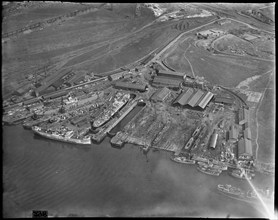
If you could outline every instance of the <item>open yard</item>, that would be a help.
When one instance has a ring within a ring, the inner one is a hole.
[[[2,70],[2,75],[4,79],[3,88],[5,93],[10,91],[15,88],[11,86],[11,82],[18,81],[22,81],[27,74],[34,73],[36,69],[42,68],[50,63],[61,67],[65,65],[74,67],[85,61],[89,61],[107,53],[108,46],[107,41],[115,40],[126,36],[148,24],[154,20],[154,16],[149,9],[142,8],[141,12],[141,16],[135,17],[135,4],[125,4],[120,6],[116,3],[112,11],[103,8],[96,11],[81,15],[75,17],[59,24],[47,27],[42,30],[37,31],[24,35],[20,35],[17,39],[8,41],[2,44],[2,59],[3,63]],[[55,3],[56,10],[50,15],[50,8],[55,6],[45,6],[47,3],[40,3],[45,5],[39,8],[22,9],[22,13],[7,17],[6,22],[8,26],[14,26],[12,22],[17,22],[20,27],[25,24],[23,20],[37,22],[34,18],[40,18],[44,19],[44,15],[40,16],[33,14],[37,11],[51,17],[68,13],[77,9],[72,10],[75,4],[69,4],[69,7],[64,7],[62,3]],[[135,54],[135,59],[143,54],[144,55],[149,51],[142,51],[149,48],[148,46],[143,46],[141,51],[133,50],[133,54],[129,53],[129,59],[134,59],[131,55]],[[126,46],[127,42],[123,39],[119,43],[120,45],[119,50]],[[19,20],[12,20],[23,14],[25,14],[21,24]],[[103,65],[107,65],[107,59],[103,60],[96,60],[103,63]],[[96,63],[91,62],[89,66],[96,65]],[[116,47],[118,45],[111,45],[111,48]],[[146,41],[151,39],[146,36]],[[125,58],[123,62],[127,62]],[[76,4],[81,7],[86,7]],[[58,4],[62,7],[57,6]]]
[[[272,62],[257,60],[252,60],[251,58],[241,57],[227,56],[217,55],[213,55],[207,51],[191,46],[189,50],[187,50],[186,55],[192,66],[194,70],[195,75],[202,76],[211,83],[225,86],[230,87],[234,87],[247,78],[255,75],[259,75],[264,73],[273,67]]]
[[[266,90],[259,109],[258,114],[259,131],[258,142],[259,146],[258,153],[258,160],[262,162],[269,163],[274,162],[275,148],[275,144],[274,140],[275,134],[275,123],[274,125],[275,119],[275,95],[274,86],[273,73],[272,76],[270,80],[270,82]]]

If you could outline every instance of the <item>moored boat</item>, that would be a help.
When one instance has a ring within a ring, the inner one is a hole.
[[[245,180],[249,179],[250,181],[254,175],[254,174],[249,173],[251,172],[247,172],[244,170],[234,169],[236,170],[234,170],[231,172],[230,173],[231,176],[241,179]]]
[[[221,174],[222,170],[214,169],[211,168],[206,166],[197,166],[197,168],[199,171],[209,175],[219,176]]]
[[[172,157],[174,158],[170,158],[174,161],[180,163],[191,164],[195,164],[195,160],[190,159],[185,157]]]
[[[67,132],[65,136],[62,136],[54,132],[48,133],[43,129],[37,126],[33,126],[32,129],[34,133],[40,135],[40,136],[55,140],[71,143],[82,144],[91,144],[91,137],[87,135],[79,139],[80,138],[70,138],[73,136],[73,132]]]
[[[130,94],[127,94],[117,93],[114,99],[112,106],[108,109],[104,110],[98,118],[98,119],[93,122],[93,127],[96,128],[97,128],[103,125],[104,124],[124,106],[128,101],[130,97]]]

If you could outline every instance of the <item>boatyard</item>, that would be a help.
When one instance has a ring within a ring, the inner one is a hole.
[[[125,143],[135,144],[146,152],[150,149],[164,150],[173,153],[172,160],[179,163],[196,164],[199,171],[206,174],[217,176],[227,170],[234,177],[243,179],[243,175],[233,160],[238,159],[243,167],[254,175],[255,168],[253,154],[250,145],[251,134],[247,127],[250,122],[248,107],[244,101],[231,91],[209,83],[199,78],[195,78],[182,73],[160,70],[158,63],[153,63],[150,70],[148,66],[141,68],[143,74],[130,70],[128,74],[123,73],[117,73],[99,80],[89,79],[88,83],[81,82],[70,89],[65,90],[61,89],[46,95],[38,96],[36,100],[22,103],[16,108],[7,111],[3,121],[10,124],[23,122],[24,128],[31,128],[35,134],[55,140],[80,144],[100,143],[108,135],[111,139],[111,145],[119,147],[123,147]],[[164,84],[153,84],[157,77],[167,79]],[[178,81],[177,87],[173,88],[172,84],[168,84],[171,80]]]
[[[195,217],[273,217],[274,190],[275,160],[274,156],[275,110],[275,61],[275,37],[274,4],[178,3],[120,3],[16,2],[3,2],[2,61],[2,91],[3,95],[2,114],[4,166],[4,217],[35,217],[37,210],[47,210],[45,215],[76,217],[82,216],[115,217],[156,216]]]

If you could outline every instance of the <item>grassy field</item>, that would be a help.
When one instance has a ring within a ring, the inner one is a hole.
[[[88,70],[94,71],[95,72],[100,73],[112,70],[133,62],[138,60],[146,55],[163,44],[170,39],[174,38],[177,34],[177,32],[173,31],[168,28],[164,29],[157,30],[153,32],[148,33],[136,40],[125,45],[118,49],[117,49],[110,53],[96,60],[85,62],[87,63],[82,63],[82,68]]]
[[[50,18],[66,14],[73,11],[82,9],[88,7],[80,4],[71,4],[49,3],[51,4],[44,3],[44,7],[43,8],[39,7],[35,7],[25,8],[21,10],[21,13],[16,14],[13,16],[9,16],[2,24],[2,31],[5,32],[15,31],[16,30],[24,27],[44,20]]]
[[[141,28],[154,20],[154,14],[148,9],[143,8],[141,11],[141,16],[135,17],[135,4],[115,4],[113,11],[102,9],[82,15],[77,16],[60,24],[47,27],[42,30],[33,32],[29,34],[19,36],[17,39],[8,41],[2,44],[2,59],[3,63],[2,70],[2,76],[4,80],[3,86],[5,92],[14,89],[10,84],[15,81],[22,81],[27,74],[34,73],[34,70],[41,68],[50,63],[62,66],[66,64],[73,67],[85,61],[90,62],[91,59],[95,59],[100,55],[104,55],[107,51],[107,43],[100,43],[110,40],[114,40],[118,38],[123,37]],[[25,20],[34,22],[35,17],[45,19],[44,14],[40,17],[35,13],[36,11],[43,12],[51,17],[71,12],[75,4],[71,4],[65,7],[60,2],[54,6],[47,6],[28,10],[24,8],[21,14],[25,14],[23,23],[18,22],[20,27],[24,24]],[[17,22],[16,18],[21,15],[20,14],[7,17],[7,26],[13,26],[12,22]],[[118,42],[120,46],[119,49],[129,44],[123,40]],[[51,7],[58,8],[49,15],[49,11],[52,12]],[[106,58],[102,65],[106,65]],[[145,45],[142,50],[148,48]],[[62,6],[57,6],[59,3]],[[135,54],[136,59],[138,54]],[[76,9],[81,6],[78,5]],[[138,53],[140,55],[143,53]]]
[[[189,48],[190,44],[187,42],[185,41],[177,47],[176,48],[173,52],[169,54],[165,60],[166,63],[172,68],[178,72],[184,72],[188,75],[192,76],[192,72],[189,64],[187,60],[185,59],[184,54],[187,48]]]
[[[262,162],[269,163],[274,162],[275,148],[274,138],[275,136],[275,123],[274,125],[275,119],[275,111],[274,107],[275,103],[275,92],[274,87],[273,74],[271,80],[270,78],[270,83],[266,91],[259,109],[258,114],[259,131],[258,142],[259,146],[258,155],[258,160]]]
[[[190,62],[194,70],[195,74],[199,76],[203,76],[205,79],[214,84],[217,84],[229,87],[234,87],[247,78],[256,75],[262,74],[266,72],[272,68],[273,64],[267,61],[253,60],[251,58],[241,57],[230,57],[217,55],[213,55],[207,51],[191,46],[189,50],[186,52],[186,56]]]

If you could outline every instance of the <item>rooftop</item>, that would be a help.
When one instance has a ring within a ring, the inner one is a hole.
[[[252,146],[251,141],[245,138],[243,139],[241,139],[238,143],[238,154],[239,156],[244,155],[252,156],[253,155],[252,152]]]
[[[202,96],[204,93],[202,90],[198,90],[196,94],[195,92],[195,94],[190,100],[188,103],[191,107],[195,107],[197,104],[199,100]]]
[[[206,93],[206,94],[199,103],[198,106],[204,109],[209,102],[212,98],[214,95],[213,93],[209,92]]]
[[[178,97],[175,101],[174,103],[179,103],[180,105],[184,105],[188,104],[188,102],[194,93],[194,90],[191,88],[188,89],[178,96]]]

